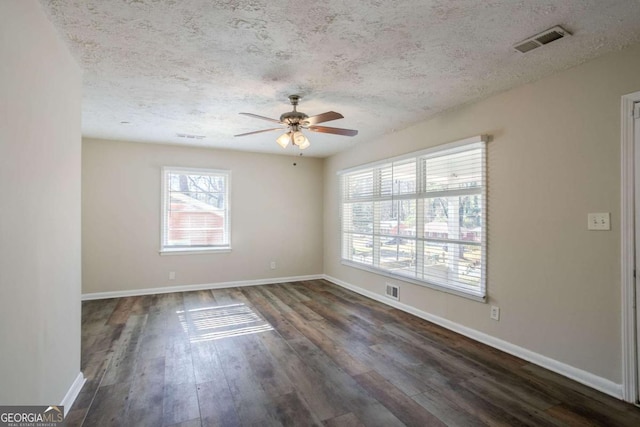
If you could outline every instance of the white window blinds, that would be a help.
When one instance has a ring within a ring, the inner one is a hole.
[[[484,137],[476,137],[388,160],[341,171],[342,260],[347,264],[478,299],[486,297],[486,176],[485,172],[486,154]]]
[[[163,213],[161,247],[161,252],[169,252],[213,250],[230,250],[229,203],[230,171],[165,167],[163,171]]]

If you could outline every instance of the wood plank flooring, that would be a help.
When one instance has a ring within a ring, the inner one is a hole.
[[[322,280],[271,285],[155,295],[83,302],[82,325],[82,368],[87,381],[66,419],[68,426],[443,426],[520,425],[543,426],[640,426],[640,409],[615,399],[529,363],[466,338],[408,314],[355,294]]]

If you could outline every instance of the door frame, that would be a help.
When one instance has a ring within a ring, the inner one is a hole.
[[[635,192],[634,173],[635,169],[634,130],[634,104],[640,101],[640,91],[622,96],[621,105],[621,246],[622,342],[622,399],[628,402],[638,403],[639,395],[638,363],[637,344],[638,336],[636,332],[636,300],[634,272],[635,268]]]

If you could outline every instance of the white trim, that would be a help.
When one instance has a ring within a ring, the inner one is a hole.
[[[232,252],[231,247],[226,247],[217,249],[210,247],[204,247],[199,249],[193,248],[168,249],[164,249],[158,252],[161,256],[174,255],[180,255],[201,254],[224,253],[228,253]]]
[[[81,390],[86,381],[85,377],[84,377],[82,372],[79,372],[77,376],[59,405],[65,407],[65,414],[64,412],[65,419],[68,414],[70,409],[75,401]]]
[[[206,168],[195,168],[191,167],[171,166],[162,166],[163,174],[165,170],[169,170],[175,172],[179,172],[177,173],[183,172],[187,174],[197,174],[199,173],[205,175],[227,174],[232,171],[228,169]]]
[[[462,151],[475,148],[469,146],[475,143],[486,143],[489,139],[487,135],[478,135],[464,139],[442,144],[424,149],[381,160],[355,166],[345,169],[337,171],[336,174],[340,175],[357,171],[366,168],[374,167],[415,157],[424,156],[435,152],[436,153],[445,150],[452,150],[462,147]]]
[[[203,284],[185,285],[172,286],[164,287],[114,291],[82,294],[82,301],[137,296],[168,293],[194,291],[225,288],[240,287],[263,285],[281,283],[301,281],[323,279],[323,274],[314,275],[296,276],[251,280],[223,282]]]
[[[622,399],[622,385],[580,369],[500,339],[421,310],[397,301],[391,300],[383,296],[324,274],[324,279],[335,284],[385,304],[409,313],[475,340],[550,370],[619,399]]]
[[[640,102],[640,91],[622,97],[621,102],[621,256],[622,336],[622,396],[625,401],[634,403],[638,402],[638,381],[636,319],[636,315],[634,307],[635,293],[635,280],[633,272],[635,268],[635,239],[634,216],[635,212],[634,199],[634,152],[633,115],[634,103]]]

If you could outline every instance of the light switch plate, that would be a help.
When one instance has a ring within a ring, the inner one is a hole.
[[[610,230],[610,213],[588,213],[588,230]]]

